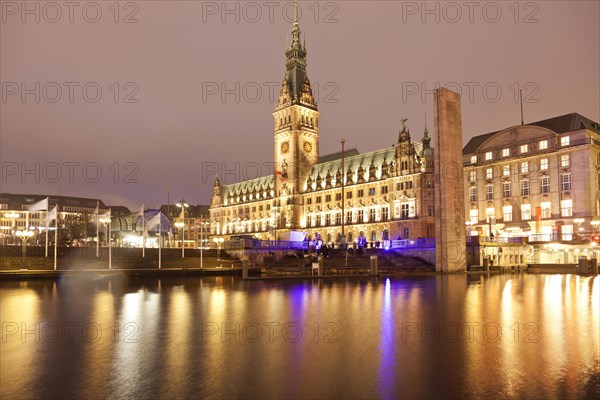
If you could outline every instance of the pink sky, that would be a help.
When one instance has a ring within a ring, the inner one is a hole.
[[[284,72],[284,47],[292,27],[284,14],[291,2],[227,2],[228,14],[220,2],[184,1],[150,1],[120,2],[117,10],[113,1],[81,2],[71,10],[60,2],[26,2],[33,14],[27,14],[20,2],[1,1],[0,70],[2,89],[0,120],[0,154],[3,165],[2,192],[43,193],[103,198],[108,204],[122,204],[136,209],[142,202],[150,206],[165,202],[170,187],[172,200],[183,197],[190,203],[209,203],[212,190],[212,169],[229,170],[227,181],[256,177],[258,165],[266,175],[273,158],[272,92],[276,93]],[[401,118],[407,117],[413,140],[422,138],[425,112],[432,132],[432,95],[421,92],[455,81],[463,94],[463,139],[521,123],[516,93],[519,87],[525,91],[525,123],[573,112],[600,121],[600,4],[594,1],[503,2],[427,2],[428,14],[420,2],[384,1],[301,1],[302,15],[300,27],[308,49],[308,75],[318,90],[321,154],[338,151],[340,139],[364,152],[392,145],[396,140]],[[233,91],[221,98],[223,86]],[[23,168],[40,172],[21,175]],[[93,103],[97,87],[103,94]]]

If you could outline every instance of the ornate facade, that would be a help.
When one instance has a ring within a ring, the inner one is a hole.
[[[300,230],[313,236],[317,233],[328,242],[340,242],[343,224],[347,242],[354,242],[361,233],[374,242],[388,239],[434,237],[433,151],[426,127],[422,143],[412,141],[409,130],[403,123],[396,145],[380,150],[362,154],[355,149],[320,157],[319,138],[319,113],[307,73],[306,46],[302,41],[296,10],[291,42],[286,49],[286,70],[274,114],[274,159],[276,168],[272,175],[225,186],[216,178],[210,209],[211,235],[228,238],[234,235],[252,235],[262,239],[279,239],[285,237],[283,231]]]

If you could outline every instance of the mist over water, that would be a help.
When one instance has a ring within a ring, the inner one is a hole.
[[[308,281],[243,281],[235,277],[168,279],[110,278],[86,279],[65,276],[57,281],[0,282],[0,299],[2,330],[0,361],[0,398],[137,398],[461,398],[594,398],[600,394],[600,278],[569,275],[526,275],[456,276]]]

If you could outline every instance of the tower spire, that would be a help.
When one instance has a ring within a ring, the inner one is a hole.
[[[427,121],[426,112],[425,115],[425,119],[424,136],[422,140],[423,146],[424,149],[430,147],[431,138],[428,136]]]
[[[286,47],[285,56],[286,54],[286,70],[284,82],[289,87],[286,90],[292,102],[300,102],[316,109],[316,104],[314,100],[310,83],[307,73],[307,57],[306,45],[302,43],[301,32],[299,24],[300,12],[298,0],[294,0],[294,16],[291,41]],[[280,104],[285,102],[280,101]]]
[[[295,49],[299,49],[303,46],[301,46],[300,38],[301,32],[299,26],[299,11],[298,0],[295,0],[294,7],[295,5],[295,12],[293,25],[292,36],[292,45],[291,47]]]

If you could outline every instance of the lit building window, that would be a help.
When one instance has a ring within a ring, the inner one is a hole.
[[[561,155],[561,159],[560,157],[561,163],[561,167],[568,167],[570,164],[570,155],[568,154],[564,154],[566,155]]]
[[[494,194],[493,185],[491,184],[487,185],[486,186],[486,200],[493,200],[494,196]]]
[[[526,153],[529,151],[528,144],[525,144],[520,146],[520,152],[521,154]]]
[[[485,158],[486,162],[488,160],[492,160],[493,156],[492,158],[492,152],[486,152],[485,154]]]
[[[475,182],[476,180],[476,171],[470,171],[469,174],[469,181],[471,182]]]
[[[543,150],[548,149],[548,141],[546,140],[541,140],[539,143],[539,150]]]
[[[548,160],[547,158],[544,158],[540,160],[540,170],[548,170],[549,167]]]
[[[382,221],[388,221],[389,219],[389,206],[388,208],[387,206],[382,208]]]
[[[569,146],[570,142],[570,137],[568,136],[564,136],[560,138],[560,143],[562,147],[567,146]]]
[[[358,213],[358,223],[360,223],[365,222],[364,215],[364,210],[359,210]]]
[[[476,224],[479,222],[478,219],[478,209],[471,209],[470,212],[470,220],[471,224]]]
[[[562,174],[560,179],[561,183],[561,191],[570,191],[571,189],[571,174],[569,173],[565,173],[567,174]]]
[[[521,183],[521,196],[528,196],[530,195],[530,191],[529,180],[522,180]]]
[[[505,157],[511,156],[510,155],[510,149],[508,148],[506,148],[502,150],[502,156]]]
[[[503,206],[503,220],[506,221],[512,221],[512,206]]]
[[[551,218],[551,202],[543,202],[540,204],[542,211],[542,218]]]
[[[346,214],[346,223],[350,224],[351,222],[352,224],[353,215],[352,211],[347,211]]]
[[[521,207],[521,219],[524,220],[530,220],[531,218],[531,205],[529,204],[522,204]]]
[[[469,190],[469,196],[470,202],[477,202],[477,187],[470,187]]]
[[[374,221],[376,220],[376,212],[375,208],[371,208],[369,211],[369,221],[373,222]]]
[[[485,175],[486,179],[492,179],[493,177],[493,169],[491,168],[486,168],[486,173]]]
[[[561,229],[562,236],[562,240],[572,240],[573,238],[573,225],[563,225]]]
[[[544,194],[550,193],[550,181],[548,176],[542,176],[540,180],[540,191],[543,195]]]
[[[490,208],[486,208],[486,221],[490,221],[494,222],[495,218],[495,208],[493,207],[488,207]]]
[[[477,156],[475,155],[473,156],[471,156],[471,164],[476,164],[477,162]]]
[[[510,165],[504,165],[503,168],[503,176],[510,176]]]
[[[564,217],[571,217],[572,215],[572,200],[562,200],[561,203],[561,216]]]
[[[504,198],[508,198],[512,196],[511,183],[512,182],[504,182],[503,185],[503,196]]]
[[[521,165],[521,173],[528,173],[529,171],[529,163],[527,162],[522,162]]]

